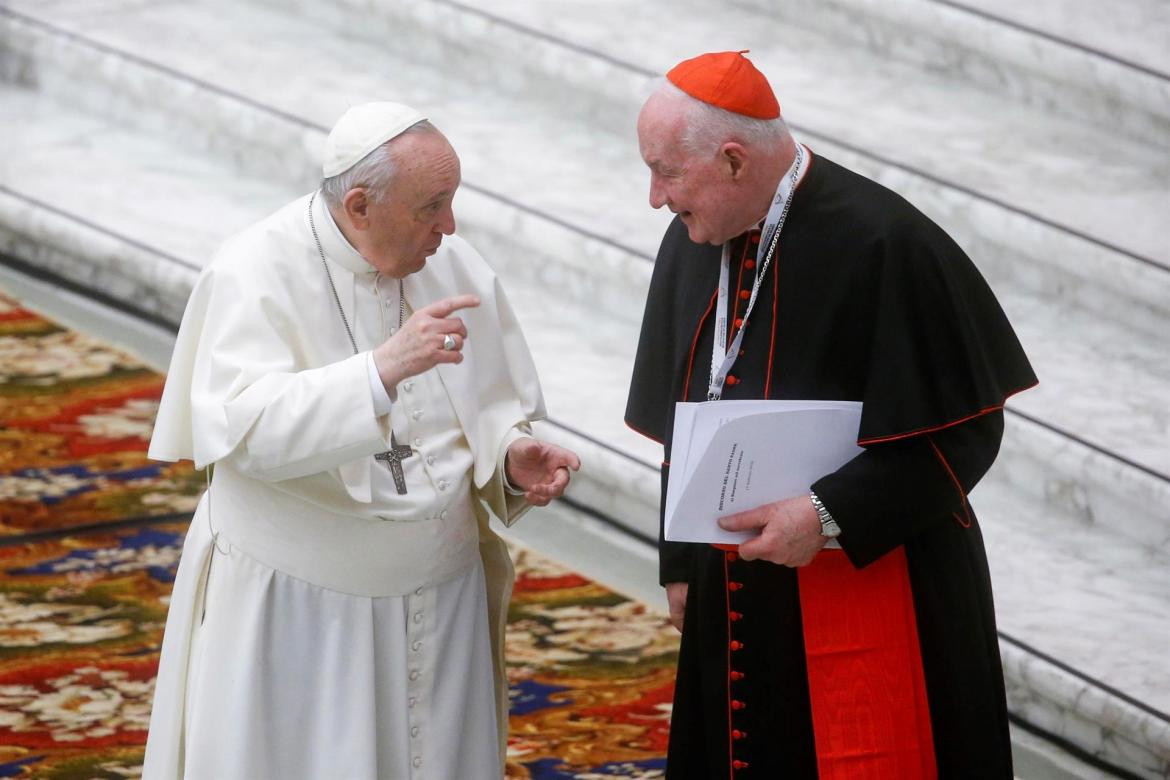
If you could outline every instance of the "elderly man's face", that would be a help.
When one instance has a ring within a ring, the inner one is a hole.
[[[743,188],[736,186],[728,161],[715,148],[691,155],[683,147],[682,140],[686,129],[684,107],[679,101],[657,95],[648,100],[640,114],[637,126],[641,156],[651,171],[649,203],[655,209],[665,206],[681,217],[693,242],[719,245],[742,232],[750,218],[752,204]]]
[[[456,228],[451,202],[461,181],[460,161],[446,138],[437,133],[411,133],[401,137],[394,146],[397,170],[388,192],[380,201],[369,201],[363,255],[376,269],[389,276],[400,278],[423,269],[428,257],[437,251],[444,235],[452,235]]]

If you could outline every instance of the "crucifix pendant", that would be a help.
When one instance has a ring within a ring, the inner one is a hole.
[[[410,457],[414,454],[410,446],[405,445],[399,446],[392,431],[390,450],[374,455],[375,459],[386,463],[389,467],[394,480],[397,493],[404,496],[407,492],[402,465],[403,460]]]

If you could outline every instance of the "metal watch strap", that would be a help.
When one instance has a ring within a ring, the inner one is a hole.
[[[815,492],[810,491],[809,494],[811,502],[820,520],[821,526],[821,535],[830,538],[834,538],[840,535],[841,531],[839,526]]]

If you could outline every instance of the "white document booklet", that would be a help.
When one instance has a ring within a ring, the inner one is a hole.
[[[728,532],[718,526],[717,519],[808,492],[810,484],[845,464],[863,450],[856,443],[862,408],[861,402],[831,401],[724,400],[715,402],[677,403],[665,511],[665,537],[668,541],[737,544],[758,536],[758,531]]]

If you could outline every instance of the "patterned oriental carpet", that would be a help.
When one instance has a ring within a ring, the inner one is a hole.
[[[188,464],[153,463],[144,457],[164,378],[136,359],[101,342],[53,323],[0,292],[0,778],[139,778],[166,610],[187,521],[203,488],[203,477]],[[513,547],[517,576],[507,636],[512,705],[507,778],[648,779],[662,777],[678,642],[665,617],[523,547]]]

